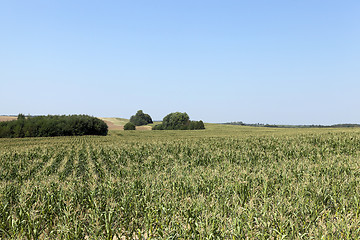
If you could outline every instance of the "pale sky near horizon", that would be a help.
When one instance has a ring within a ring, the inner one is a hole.
[[[291,0],[203,1],[190,0],[172,1],[99,1],[71,0],[56,1],[40,0],[24,1],[0,1],[0,115],[15,114],[86,114],[102,117],[119,117],[128,118],[140,109],[160,121],[167,113],[179,111],[188,113],[191,119],[212,122],[242,121],[248,123],[291,124],[315,124],[360,123],[360,1]]]

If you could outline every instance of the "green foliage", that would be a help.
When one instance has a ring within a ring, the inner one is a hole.
[[[17,120],[25,120],[25,115],[20,113],[19,115],[18,113]]]
[[[25,118],[25,116],[19,113],[18,120],[4,122],[0,122],[0,137],[14,137],[18,138],[27,137],[42,137],[65,136],[90,135],[107,135],[108,128],[105,122],[97,118],[85,115],[57,116],[41,116],[31,117]]]
[[[154,125],[152,128],[152,130],[164,130],[163,125],[161,124],[156,124],[158,125]]]
[[[205,129],[204,123],[200,120],[201,121],[190,121],[188,114],[185,111],[184,113],[178,112],[174,112],[176,113],[171,113],[164,117],[162,123],[162,124],[157,125],[153,126],[152,130],[190,130]]]
[[[164,117],[162,123],[163,127],[168,130],[173,129],[171,130],[185,129],[188,124],[189,126],[189,117],[187,113],[175,112],[176,113],[171,113]]]
[[[136,130],[136,126],[131,122],[129,122],[124,125],[124,130]]]
[[[136,114],[132,116],[131,115],[130,122],[132,123],[136,126],[140,126],[145,125],[152,123],[153,123],[152,119],[149,114],[144,114],[142,110],[138,110]]]
[[[209,124],[205,131],[147,131],[137,132],[125,131],[121,137],[109,135],[105,137],[91,136],[20,139],[0,139],[0,239],[360,239],[360,173],[360,129],[276,129],[218,125]]]
[[[190,130],[205,129],[205,128],[204,124],[202,120],[198,121],[190,121],[189,126],[188,130],[189,129]]]

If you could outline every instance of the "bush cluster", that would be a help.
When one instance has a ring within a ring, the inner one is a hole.
[[[25,118],[25,116],[19,113],[18,119],[13,121],[3,122],[0,123],[0,137],[41,137],[64,136],[94,135],[107,135],[108,131],[108,127],[105,122],[97,118],[86,115],[68,115],[70,116],[63,115],[59,116],[55,115],[41,116],[29,117]]]
[[[175,112],[176,113],[171,113],[164,117],[162,123],[162,124],[156,125],[151,129],[155,130],[190,130],[205,129],[205,127],[203,121],[190,121],[190,119],[187,113]]]
[[[133,123],[129,122],[124,125],[124,130],[136,130],[136,127]]]
[[[136,114],[132,116],[131,115],[130,122],[132,123],[136,126],[140,126],[145,125],[152,123],[153,123],[152,119],[149,114],[144,114],[142,110],[138,110]]]

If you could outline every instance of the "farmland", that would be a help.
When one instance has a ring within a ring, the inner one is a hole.
[[[207,124],[204,131],[111,131],[108,136],[93,136],[13,139],[0,139],[0,239],[208,239],[321,239],[356,239],[360,237],[360,130],[355,128],[343,129],[277,129]]]
[[[5,121],[10,121],[15,120],[18,118],[14,116],[1,116],[0,114],[0,122]]]

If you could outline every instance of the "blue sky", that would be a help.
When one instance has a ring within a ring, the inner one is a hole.
[[[114,1],[47,1],[21,1],[0,1],[0,114],[86,114],[105,117],[129,117],[141,109],[156,119],[161,119],[170,112],[186,111],[192,119],[213,122],[241,121],[249,123],[304,124],[360,123],[360,1],[301,0],[196,1]]]

